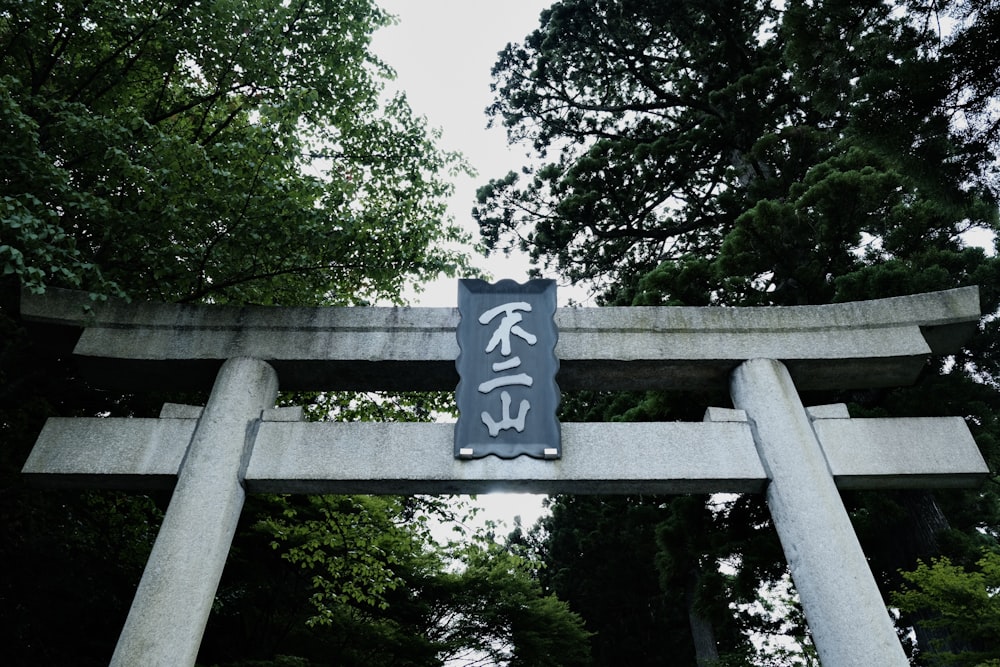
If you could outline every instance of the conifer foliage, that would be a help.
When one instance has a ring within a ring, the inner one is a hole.
[[[516,247],[529,253],[538,268],[593,287],[598,303],[618,305],[785,306],[869,299],[979,284],[984,314],[997,312],[1000,294],[993,240],[997,229],[1000,67],[1000,6],[995,2],[891,0],[561,0],[542,13],[538,29],[502,51],[493,69],[495,100],[487,112],[534,156],[521,171],[498,176],[480,188],[474,214],[488,243],[497,251]],[[707,515],[673,499],[627,503],[605,534],[609,550],[628,533],[648,552],[656,534],[662,596],[635,600],[636,633],[624,632],[598,608],[600,595],[582,584],[627,591],[638,572],[617,572],[613,561],[587,559],[602,535],[583,529],[584,517],[603,516],[622,500],[557,498],[538,544],[553,561],[542,579],[588,620],[602,664],[615,664],[613,655],[643,653],[651,664],[674,664],[676,635],[714,631],[714,641],[699,641],[698,664],[761,664],[739,637],[773,630],[763,618],[737,613],[744,633],[732,633],[733,610],[750,610],[758,583],[780,575],[780,559],[761,500],[751,497],[713,504]],[[1000,519],[996,480],[975,493],[848,494],[846,498],[877,578],[887,593],[903,584],[899,572],[943,553],[972,564],[982,546],[995,546]],[[933,360],[917,387],[805,397],[808,404],[845,400],[855,415],[965,415],[994,472],[998,464],[996,324],[989,318],[966,351],[949,360]],[[653,395],[565,397],[566,411],[600,419],[698,419],[697,411],[721,398]],[[904,615],[902,625],[914,624],[923,657],[935,648],[961,652],[925,609]],[[632,517],[648,513],[647,533],[639,533]],[[674,621],[685,608],[691,622],[683,627]],[[661,634],[639,633],[651,621]]]

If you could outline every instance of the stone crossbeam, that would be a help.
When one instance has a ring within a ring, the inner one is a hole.
[[[989,474],[989,470],[964,420],[959,417],[942,417],[854,419],[848,418],[846,405],[838,404],[840,415],[834,418],[812,418],[812,425],[837,488],[841,490],[864,490],[894,488],[975,488],[982,484]],[[892,471],[891,475],[881,476],[879,471]]]
[[[555,462],[523,457],[508,461],[491,457],[466,462],[452,456],[453,424],[424,423],[322,423],[289,421],[278,411],[263,412],[244,479],[247,491],[272,493],[475,494],[495,491],[587,494],[762,492],[768,479],[754,446],[750,425],[740,411],[711,409],[706,423],[563,423],[564,458]],[[839,489],[878,489],[972,487],[982,483],[989,471],[964,421],[959,418],[849,419],[842,405],[843,417],[812,419],[833,479]],[[165,416],[158,419],[50,419],[22,472],[42,484],[124,488],[171,488],[198,419]]]
[[[560,333],[556,353],[561,362],[557,382],[562,390],[601,387],[607,390],[727,388],[731,371],[748,358],[771,358],[784,362],[799,390],[905,385],[914,382],[929,354],[953,352],[977,325],[980,316],[978,288],[970,287],[934,293],[842,304],[777,308],[659,307],[558,309],[555,319]],[[111,387],[174,389],[208,388],[226,358],[245,356],[266,360],[277,372],[283,390],[453,390],[459,380],[455,369],[457,308],[313,308],[239,307],[113,302],[94,304],[81,292],[51,290],[43,296],[22,295],[22,314],[28,321],[85,327],[74,353],[95,380]]]

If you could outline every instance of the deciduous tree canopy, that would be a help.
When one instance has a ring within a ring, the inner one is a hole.
[[[346,302],[395,297],[404,283],[455,269],[461,258],[445,245],[462,237],[456,226],[444,222],[444,195],[449,193],[448,170],[463,168],[459,157],[436,149],[433,135],[400,96],[384,99],[381,82],[391,73],[367,50],[371,32],[389,19],[367,0],[345,2],[252,0],[132,2],[10,2],[0,6],[0,92],[4,151],[0,159],[3,235],[0,256],[3,276],[16,276],[36,292],[48,284],[182,301],[284,303]]]
[[[283,305],[365,304],[377,299],[399,302],[403,286],[464,267],[463,234],[444,215],[451,173],[466,168],[460,156],[439,150],[436,136],[399,96],[387,98],[381,86],[391,72],[368,51],[371,32],[391,19],[368,0],[0,0],[0,554],[6,572],[0,587],[0,636],[6,665],[103,665],[110,658],[168,497],[27,489],[18,473],[47,416],[155,416],[165,396],[116,395],[95,390],[77,375],[62,337],[19,320],[18,297],[22,286],[39,294],[49,285],[164,301]],[[584,665],[588,654],[582,622],[527,575],[536,565],[491,543],[444,543],[431,537],[426,522],[458,523],[464,513],[442,499],[344,496],[288,497],[251,497],[244,511],[198,660],[215,665],[435,665],[455,656],[525,665]],[[315,419],[426,419],[450,402],[438,396],[312,396],[285,396]],[[205,396],[170,396],[170,400],[203,404]]]

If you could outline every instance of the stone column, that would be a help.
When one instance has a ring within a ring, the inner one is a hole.
[[[776,360],[754,359],[741,364],[731,376],[731,394],[735,407],[746,410],[760,458],[768,475],[767,501],[823,667],[907,667],[907,660],[829,469],[812,425],[785,366]]]
[[[278,388],[277,375],[265,361],[245,357],[227,360],[222,366],[179,471],[178,480],[110,664],[119,667],[177,667],[194,665],[199,647],[245,499],[243,479],[262,409],[273,407]]]

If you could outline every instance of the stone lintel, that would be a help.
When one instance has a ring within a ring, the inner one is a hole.
[[[740,420],[739,411],[712,408],[710,422],[628,423],[562,423],[564,458],[558,462],[525,458],[457,460],[453,457],[453,425],[417,423],[322,423],[275,420],[268,410],[258,432],[245,480],[248,492],[305,493],[481,493],[503,491],[546,493],[669,493],[760,492],[767,480],[754,448],[748,423]],[[813,423],[839,489],[974,487],[984,480],[989,472],[964,422],[958,418],[924,418],[916,419],[815,419]],[[55,418],[48,421],[22,472],[38,485],[136,489],[171,488],[197,420],[189,419],[83,419]],[[292,410],[280,416],[295,417]]]
[[[706,422],[748,422],[746,411],[738,409],[714,407],[711,406],[706,409],[703,419]]]
[[[929,354],[953,352],[974,331],[979,319],[978,287],[969,287],[941,292],[852,303],[778,308],[664,307],[557,309],[559,341],[555,351],[561,363],[557,382],[562,389],[677,389],[726,387],[731,370],[748,358],[773,358],[784,362],[800,390],[912,384]],[[453,390],[459,380],[455,369],[457,308],[330,308],[246,307],[114,302],[94,304],[81,292],[51,290],[43,296],[22,295],[22,315],[33,322],[86,327],[75,349],[84,370],[108,385],[129,389],[209,387],[223,361],[235,355],[264,359],[277,370],[283,390]]]
[[[762,491],[765,480],[747,424],[708,424],[673,422],[669,423],[562,423],[562,459],[551,461],[522,457],[505,461],[492,456],[473,460],[457,460],[453,455],[454,424],[421,423],[304,423],[288,425],[262,424],[245,478],[248,491],[305,493],[466,494],[499,491],[545,493],[616,494],[633,493],[704,493],[712,491],[751,492]]]
[[[259,428],[245,479],[248,492],[413,494],[480,493],[503,490],[542,493],[654,493],[760,492],[766,481],[746,424],[720,423],[562,424],[565,455],[559,462],[526,458],[460,461],[453,458],[453,424],[262,421]],[[171,488],[197,421],[188,419],[90,419],[50,418],[22,472],[37,485],[135,489]]]
[[[286,407],[276,407],[263,410],[261,416],[262,421],[283,422],[294,422],[305,421],[304,410],[301,406],[290,406]]]
[[[923,418],[829,419],[813,419],[813,427],[819,439],[830,470],[839,489],[952,488],[976,487],[989,477],[989,469],[964,420],[958,417]]]
[[[110,488],[136,490],[172,489],[176,482],[177,473],[197,424],[197,418],[48,418],[22,470],[29,482],[52,487]]]

